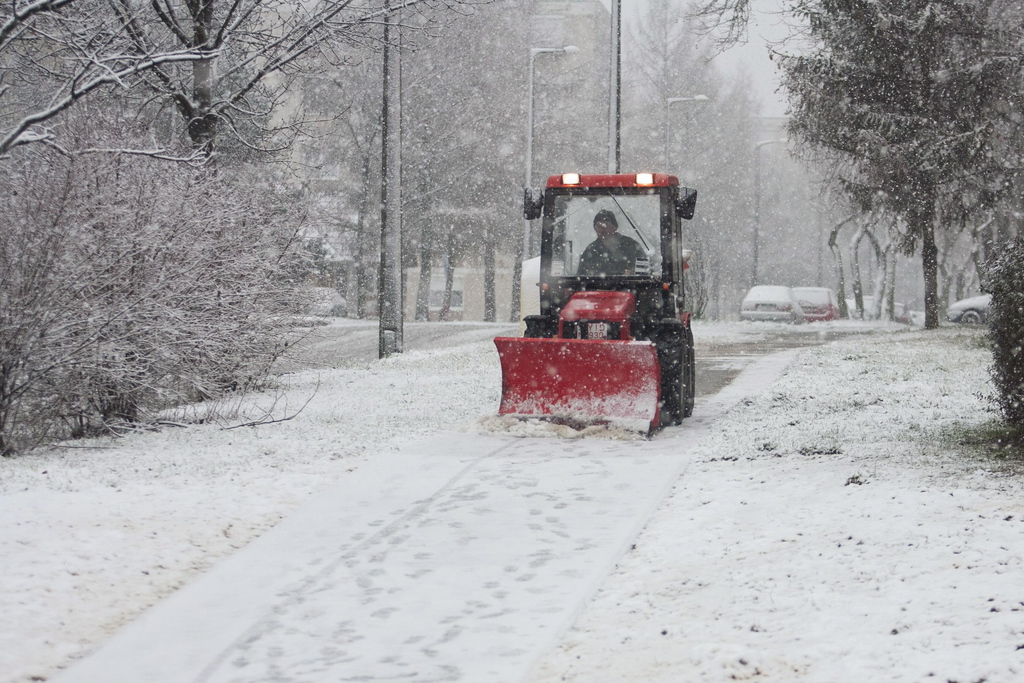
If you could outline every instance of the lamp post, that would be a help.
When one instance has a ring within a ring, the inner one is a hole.
[[[760,152],[762,147],[772,144],[782,144],[788,142],[788,138],[780,138],[757,142],[755,146],[755,161],[754,176],[755,197],[753,219],[754,224],[753,228],[753,253],[751,286],[757,285],[758,275],[759,247],[760,213]]]
[[[527,111],[526,151],[525,168],[525,188],[530,188],[532,184],[532,164],[534,109],[534,77],[536,57],[541,54],[573,54],[579,51],[578,47],[573,44],[558,48],[531,48],[529,59]],[[519,303],[521,292],[521,275],[522,261],[529,257],[531,228],[529,220],[524,220],[524,228],[522,246],[522,256],[516,260],[514,267],[512,298],[511,306],[512,310],[512,322],[517,322],[519,317]]]
[[[378,347],[379,358],[385,358],[403,351],[404,340],[403,299],[401,260],[402,231],[401,200],[401,60],[400,16],[392,13],[390,2],[385,0],[384,7],[385,11],[383,41],[383,79],[381,133],[381,195],[380,199],[381,243],[379,274],[378,309],[379,324]],[[391,45],[392,36],[397,37],[396,45]]]
[[[532,157],[534,113],[534,82],[535,60],[538,55],[547,53],[564,54],[572,54],[578,52],[579,48],[573,45],[568,45],[560,48],[531,48],[530,53],[528,87],[527,132],[525,187],[528,188],[532,186]],[[528,246],[528,242],[524,242],[524,246]],[[527,220],[527,229],[530,224]]]
[[[621,150],[621,0],[611,0],[610,53],[611,59],[609,77],[609,123],[608,174],[616,174],[620,173]]]
[[[710,101],[706,95],[699,94],[692,96],[674,97],[666,98],[665,103],[664,149],[664,155],[663,159],[665,172],[670,172],[669,168],[670,158],[670,124],[669,122],[671,105],[680,102],[691,102],[700,103]]]

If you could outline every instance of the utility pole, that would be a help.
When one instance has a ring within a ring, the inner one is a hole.
[[[670,143],[672,130],[670,124],[670,105],[680,102],[704,103],[709,101],[708,96],[701,94],[690,96],[674,97],[666,98],[665,103],[664,142],[663,167],[665,173],[672,173],[670,168],[671,162]]]
[[[821,207],[816,209],[817,235],[817,275],[816,282],[818,287],[823,286],[823,248],[824,222]]]
[[[619,173],[621,166],[621,0],[611,0],[611,55],[609,87],[609,173]]]
[[[526,138],[525,179],[524,189],[529,189],[533,187],[532,182],[534,111],[534,96],[535,62],[538,55],[545,54],[574,54],[580,51],[576,45],[567,45],[560,48],[531,48],[529,55],[528,78]],[[522,270],[522,262],[531,258],[530,251],[532,230],[530,220],[524,218],[524,229],[521,253],[516,256],[514,266],[510,322],[518,322],[522,313],[520,303],[522,292],[521,286]]]
[[[754,187],[753,234],[752,240],[753,257],[750,287],[758,284],[760,227],[761,179],[760,163],[762,147],[773,144],[783,144],[788,143],[788,138],[775,139],[760,141],[755,144]]]
[[[381,159],[381,240],[378,301],[379,329],[379,357],[384,358],[403,351],[403,300],[401,247],[402,243],[401,186],[401,59],[400,50],[391,45],[391,40],[398,37],[398,30],[391,30],[396,18],[390,11],[390,2],[386,0],[384,8],[386,13],[383,34],[382,152]]]

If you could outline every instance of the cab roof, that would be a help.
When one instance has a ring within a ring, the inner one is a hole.
[[[566,173],[548,177],[546,188],[608,188],[661,187],[678,186],[679,182],[677,176],[661,173],[595,174],[584,174]],[[646,175],[651,176],[652,182],[637,183],[639,175]],[[578,175],[579,182],[566,182],[567,176]]]

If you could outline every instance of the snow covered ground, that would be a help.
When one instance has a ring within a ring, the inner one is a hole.
[[[1020,564],[1020,485],[1010,465],[962,445],[966,433],[992,417],[976,394],[986,392],[985,368],[989,357],[978,332],[947,330],[932,334],[892,330],[802,351],[784,378],[736,409],[690,452],[686,474],[572,629],[535,672],[537,680],[725,680],[751,676],[777,680],[926,680],[928,672],[952,680],[1015,680],[1024,634]],[[153,604],[251,540],[348,472],[389,457],[398,447],[446,428],[482,429],[481,418],[494,413],[500,389],[496,355],[488,341],[414,352],[386,361],[348,361],[345,367],[287,375],[274,395],[240,408],[237,423],[266,411],[285,418],[309,401],[295,419],[259,427],[226,430],[216,423],[81,443],[0,462],[0,682],[44,680]],[[705,325],[697,328],[698,344],[734,343],[776,336],[780,331],[763,326]]]
[[[988,393],[985,369],[990,360],[980,331],[944,330],[937,333],[904,333],[844,341],[804,351],[779,382],[732,412],[693,454],[693,463],[557,649],[542,662],[535,681],[878,681],[1007,682],[1024,680],[1024,503],[1019,462],[970,445],[991,416],[979,394]]]

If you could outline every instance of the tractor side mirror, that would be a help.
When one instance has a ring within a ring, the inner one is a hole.
[[[524,217],[528,220],[532,220],[540,218],[543,212],[544,193],[542,189],[534,188],[524,188]]]
[[[697,190],[685,187],[679,187],[679,195],[675,202],[676,213],[680,218],[688,220],[692,219],[694,215],[697,197]]]

